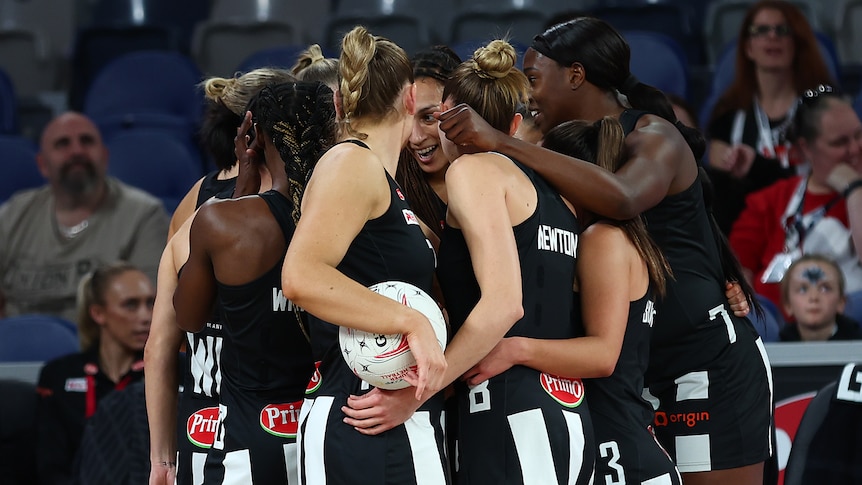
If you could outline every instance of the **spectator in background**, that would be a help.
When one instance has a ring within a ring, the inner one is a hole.
[[[148,336],[154,299],[154,287],[148,276],[129,263],[117,262],[99,268],[81,279],[78,297],[79,331],[82,351],[50,361],[41,370],[37,388],[40,398],[38,403],[37,470],[41,484],[60,484],[69,482],[75,457],[78,451],[86,421],[94,414],[100,401],[112,391],[122,389],[143,377],[143,349]]]
[[[108,151],[95,124],[81,113],[69,112],[57,117],[47,125],[42,135],[40,151],[36,161],[48,184],[44,187],[21,192],[0,206],[0,292],[5,298],[5,306],[0,300],[0,316],[33,313],[52,314],[75,321],[75,295],[80,278],[101,264],[116,260],[129,261],[154,280],[168,229],[168,216],[158,199],[138,189],[130,187],[107,175]]]
[[[745,208],[734,225],[730,237],[730,242],[756,292],[770,299],[780,308],[782,304],[778,285],[791,262],[803,254],[818,253],[834,259],[843,270],[848,292],[862,290],[862,268],[858,257],[862,252],[862,190],[858,190],[862,185],[862,123],[849,103],[827,85],[805,92],[795,115],[793,130],[796,145],[810,165],[810,175],[798,176],[780,181],[747,197]]]
[[[736,52],[735,77],[732,84],[717,102],[706,131],[709,139],[709,170],[718,195],[714,215],[726,235],[744,207],[745,197],[750,193],[804,170],[803,161],[792,150],[786,133],[793,120],[799,97],[804,91],[822,84],[835,84],[822,58],[812,28],[796,6],[784,0],[762,0],[749,8],[741,26]]]
[[[793,319],[780,332],[780,341],[826,341],[862,339],[862,330],[857,322],[842,314],[846,303],[845,292],[845,282],[841,269],[833,259],[819,255],[806,255],[794,261],[781,281],[781,293],[784,310]]]

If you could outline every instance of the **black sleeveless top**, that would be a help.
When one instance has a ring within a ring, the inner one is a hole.
[[[314,369],[310,345],[304,334],[304,325],[290,301],[284,298],[281,287],[281,272],[284,255],[269,271],[253,281],[240,285],[228,285],[218,282],[218,301],[221,307],[221,315],[226,336],[221,362],[225,385],[230,390],[253,391],[262,396],[273,391],[274,397],[288,395],[295,399],[301,399]],[[268,191],[259,195],[265,201],[280,227],[287,245],[292,238],[295,228],[290,214],[293,206],[292,202],[278,191]]]
[[[348,277],[367,287],[383,281],[395,280],[410,283],[431,294],[435,260],[434,250],[422,231],[417,218],[409,207],[401,190],[392,177],[385,173],[390,190],[390,205],[384,214],[375,219],[367,221],[350,245],[337,269]],[[310,315],[312,343],[315,350],[315,358],[323,360],[320,370],[322,375],[321,393],[332,394],[334,381],[341,381],[337,392],[358,392],[360,381],[347,366],[341,354],[338,343],[338,327]],[[347,140],[361,147],[368,148],[364,143],[356,140]]]
[[[506,337],[519,336],[547,339],[575,337],[585,335],[580,318],[573,318],[573,286],[578,238],[581,229],[579,223],[558,194],[534,171],[512,160],[528,177],[537,191],[537,205],[534,213],[523,222],[513,227],[521,268],[522,297],[524,316],[506,333]],[[454,334],[464,322],[481,296],[467,245],[462,230],[446,225],[440,247],[438,275]]]
[[[648,380],[656,374],[661,375],[674,372],[677,365],[691,366],[692,362],[710,358],[703,350],[691,344],[699,338],[697,330],[715,326],[717,321],[710,317],[710,312],[727,302],[724,292],[725,278],[722,268],[718,247],[704,200],[700,171],[698,177],[692,185],[679,193],[667,196],[656,206],[643,213],[649,233],[663,252],[674,273],[674,277],[667,280],[666,297],[657,303],[657,313],[652,339],[652,356]],[[632,131],[637,120],[646,113],[642,111],[626,110],[619,119],[627,136]],[[680,358],[687,350],[691,351],[691,360]]]
[[[633,429],[642,429],[651,424],[654,412],[651,405],[641,396],[644,386],[644,376],[647,370],[650,356],[650,343],[651,331],[656,313],[653,288],[651,283],[646,293],[639,299],[630,303],[627,324],[619,357],[612,375],[604,378],[586,379],[585,383],[595,426],[600,426],[603,418],[614,421],[618,427],[627,426]]]
[[[230,198],[235,187],[237,178],[233,177],[221,180],[217,178],[221,171],[216,170],[209,173],[204,177],[198,192],[196,207],[200,207],[205,202],[209,199],[214,196],[221,199],[225,199]]]

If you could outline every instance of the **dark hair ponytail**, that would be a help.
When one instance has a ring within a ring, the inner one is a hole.
[[[715,198],[715,193],[713,185],[704,167],[699,167],[699,178],[702,188],[705,206],[710,222],[711,229],[719,252],[719,256],[723,274],[726,279],[739,284],[751,308],[761,320],[765,318],[765,313],[755,296],[755,291],[743,274],[742,268],[723,232],[720,228],[713,214],[712,208]]]
[[[700,131],[677,122],[671,103],[661,91],[636,79],[629,70],[631,52],[628,44],[614,28],[602,20],[592,17],[580,17],[554,26],[534,38],[531,47],[543,55],[566,67],[578,62],[584,67],[587,81],[605,91],[617,91],[626,96],[632,108],[645,111],[664,118],[676,126],[690,147],[696,159],[701,160],[707,147],[705,141]]]

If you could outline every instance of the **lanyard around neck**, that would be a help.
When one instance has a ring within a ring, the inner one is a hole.
[[[759,136],[760,142],[767,157],[775,159],[780,157],[782,166],[786,167],[789,166],[789,157],[786,149],[780,150],[780,156],[777,147],[781,142],[781,138],[794,118],[796,110],[798,106],[798,102],[794,102],[786,114],[784,121],[774,129],[771,126],[768,117],[760,105],[759,99],[756,95],[754,98],[754,114]]]
[[[795,247],[802,248],[803,242],[806,235],[813,227],[823,219],[828,211],[837,203],[842,199],[842,194],[837,194],[825,204],[822,205],[807,214],[803,215],[804,201],[807,190],[808,177],[801,180],[793,196],[789,202],[785,214],[786,249],[792,249]]]

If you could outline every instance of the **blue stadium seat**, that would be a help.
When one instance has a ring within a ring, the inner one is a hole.
[[[166,27],[145,25],[132,25],[121,27],[89,27],[78,30],[72,54],[72,69],[69,93],[69,107],[76,110],[83,110],[85,98],[91,84],[103,67],[122,56],[135,51],[148,50],[180,51],[181,45],[176,33],[171,29]]]
[[[755,329],[761,337],[763,342],[775,342],[779,341],[779,332],[785,326],[785,321],[782,313],[776,304],[767,298],[761,295],[755,295],[758,303],[760,304],[764,312],[763,318],[761,318],[752,310],[749,317]]]
[[[48,315],[33,314],[8,317],[0,320],[0,362],[42,362],[51,360],[58,357],[79,351],[79,344],[77,334],[77,327],[72,323],[59,317]]]
[[[845,309],[842,313],[846,316],[861,324],[862,324],[862,290],[854,292],[848,293],[846,297]]]
[[[261,49],[253,53],[247,57],[237,66],[236,70],[240,72],[246,73],[252,70],[263,67],[273,67],[285,69],[289,69],[295,64],[299,54],[305,50],[308,46],[299,44],[300,45],[285,45]]]
[[[170,133],[181,142],[201,161],[202,156],[195,138],[204,103],[203,98],[196,86],[202,77],[191,58],[177,52],[155,50],[128,53],[114,60],[102,69],[89,88],[84,106],[84,113],[91,117],[100,129],[107,143],[117,134],[136,129],[152,129]]]
[[[4,69],[0,67],[0,134],[16,134],[18,131],[18,105],[16,91],[12,81]]]
[[[853,103],[854,109],[855,111],[860,118],[862,118],[862,91],[861,91],[855,96],[854,105]]]
[[[630,46],[631,52],[630,70],[639,80],[666,93],[674,94],[687,99],[689,78],[687,57],[682,48],[673,38],[660,33],[649,31],[622,31],[622,35]]]
[[[168,114],[188,120],[191,125],[195,125],[202,114],[203,101],[196,88],[202,77],[191,58],[177,52],[153,50],[128,53],[114,60],[102,68],[88,89],[85,100],[84,113],[93,118],[103,118],[113,115],[152,113]]]
[[[130,185],[140,188],[161,199],[167,211],[172,213],[182,198],[203,173],[199,162],[184,144],[168,133],[142,128],[121,133],[106,142],[110,155],[108,173]]]
[[[21,190],[38,187],[45,184],[45,180],[38,169],[36,161],[36,149],[30,140],[19,136],[7,135],[0,135],[0,171],[3,175],[0,179],[0,203],[4,202],[16,192]]]
[[[590,13],[606,21],[619,31],[640,30],[647,30],[663,34],[673,39],[684,50],[686,57],[694,64],[700,64],[704,56],[701,43],[697,42],[698,36],[692,26],[692,12],[687,4],[670,0],[629,0],[610,3],[604,3],[598,7],[590,8]]]

